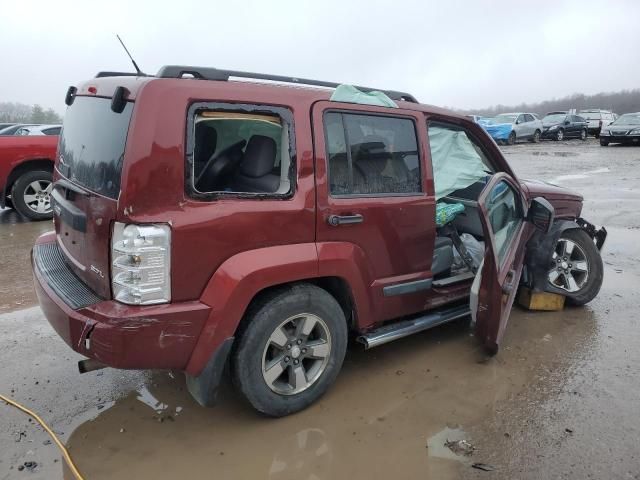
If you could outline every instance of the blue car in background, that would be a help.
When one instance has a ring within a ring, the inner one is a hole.
[[[534,113],[505,113],[492,118],[486,119],[478,122],[489,134],[497,143],[504,143],[512,145],[519,140],[527,140],[535,143],[539,143],[543,129],[542,122]]]

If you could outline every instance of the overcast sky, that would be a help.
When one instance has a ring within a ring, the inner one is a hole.
[[[0,101],[36,103],[64,112],[63,99],[67,86],[91,77],[99,70],[133,70],[114,35],[119,32],[142,69],[153,74],[164,64],[189,64],[314,78],[411,92],[423,103],[462,108],[533,102],[575,93],[593,93],[640,87],[640,1],[452,1],[342,1],[213,0],[74,2],[62,0],[30,1],[3,1],[0,14]]]

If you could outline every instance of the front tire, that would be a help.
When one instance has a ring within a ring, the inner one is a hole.
[[[554,140],[557,141],[562,141],[564,138],[564,130],[562,129],[558,129],[554,137]]]
[[[516,142],[516,134],[513,130],[509,135],[507,142],[508,145],[514,145]]]
[[[346,351],[348,336],[347,323],[342,309],[334,297],[324,290],[311,284],[299,284],[281,288],[267,294],[250,307],[239,333],[239,343],[232,356],[232,380],[248,402],[258,411],[269,416],[280,417],[300,411],[319,399],[334,382],[341,368]]]
[[[605,147],[609,145],[609,141],[605,139],[601,138],[600,139],[600,144],[601,146],[605,146]]]
[[[23,216],[33,220],[47,220],[52,218],[53,214],[51,203],[50,195],[52,187],[52,172],[44,170],[34,170],[23,173],[14,183],[11,190],[11,200],[16,211]]]
[[[563,232],[558,240],[552,255],[551,268],[548,272],[548,281],[554,288],[562,290],[568,302],[574,305],[583,305],[591,301],[599,293],[603,280],[603,264],[600,253],[589,235],[583,229],[573,229]]]
[[[582,141],[586,141],[587,139],[587,130],[583,129],[584,130],[581,130],[580,138]]]

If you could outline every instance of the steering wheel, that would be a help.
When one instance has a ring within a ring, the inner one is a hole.
[[[246,144],[246,140],[243,139],[227,147],[216,154],[211,156],[198,176],[195,183],[201,191],[200,185],[203,180],[208,180],[208,185],[215,185],[216,181],[225,176],[229,173],[239,164],[242,159],[242,150]]]

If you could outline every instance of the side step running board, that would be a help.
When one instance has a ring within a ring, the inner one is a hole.
[[[449,309],[431,313],[415,318],[401,321],[383,326],[375,330],[366,333],[358,337],[357,341],[363,344],[366,350],[434,327],[471,314],[469,305],[461,305]]]

